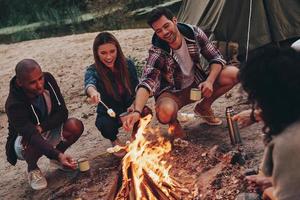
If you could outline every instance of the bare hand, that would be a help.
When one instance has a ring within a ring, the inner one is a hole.
[[[139,120],[140,120],[140,116],[141,117],[139,113],[135,112],[132,112],[127,115],[121,118],[123,125],[123,129],[124,127],[125,131],[129,131],[133,129],[134,124]]]
[[[271,177],[267,177],[263,175],[260,174],[256,175],[246,176],[246,180],[247,180],[249,184],[254,185],[252,186],[257,187],[262,191],[263,191],[267,188],[272,186],[272,181]]]
[[[77,165],[76,161],[70,156],[63,153],[60,153],[58,157],[59,162],[63,165],[67,167],[72,169],[76,169]]]
[[[213,93],[213,85],[209,80],[208,82],[207,80],[203,82],[198,85],[198,87],[201,92],[203,97],[207,98],[211,97],[211,96]]]
[[[96,91],[93,91],[93,93],[92,91],[90,95],[87,99],[88,103],[93,104],[98,104],[100,102],[101,98],[100,97],[100,93]]]
[[[133,112],[134,110],[134,104],[133,104],[127,108],[127,112]]]
[[[242,128],[252,125],[255,122],[253,121],[252,121],[250,117],[252,110],[250,109],[248,110],[246,110],[241,112],[237,114],[232,117],[233,120],[238,122],[239,127]]]

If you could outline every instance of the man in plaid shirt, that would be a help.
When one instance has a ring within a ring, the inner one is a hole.
[[[225,66],[225,61],[219,51],[210,42],[205,34],[200,28],[186,24],[178,23],[176,18],[168,9],[162,8],[158,8],[151,12],[148,19],[148,23],[155,32],[152,39],[152,46],[149,51],[149,56],[141,78],[141,81],[137,87],[136,99],[133,106],[135,111],[131,113],[123,120],[123,126],[126,130],[130,130],[135,122],[139,120],[141,112],[149,97],[154,95],[156,102],[155,107],[157,118],[161,123],[174,127],[170,129],[174,137],[184,137],[185,135],[177,119],[177,113],[179,109],[186,105],[194,102],[189,97],[191,88],[200,88],[203,99],[195,107],[194,112],[198,115],[203,116],[204,121],[210,125],[219,125],[223,122],[215,116],[211,108],[212,103],[219,97],[232,88],[238,81],[237,77],[238,69],[233,66]],[[200,56],[203,56],[210,64],[206,67],[200,66]]]

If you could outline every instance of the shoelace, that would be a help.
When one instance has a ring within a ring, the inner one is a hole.
[[[34,179],[38,181],[42,179],[43,178],[40,172],[39,171],[35,171],[33,172],[32,173],[32,179]]]

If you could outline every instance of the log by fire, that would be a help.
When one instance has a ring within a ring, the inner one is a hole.
[[[184,187],[182,183],[170,175],[169,172],[172,166],[163,160],[163,156],[167,153],[171,151],[171,143],[166,139],[160,136],[159,129],[146,129],[146,125],[151,121],[152,115],[148,115],[142,119],[141,118],[140,127],[133,142],[127,145],[126,149],[127,153],[122,160],[122,165],[114,184],[108,196],[108,200],[168,200],[187,199],[186,196],[191,192],[186,188]],[[155,142],[145,139],[150,135],[155,137]]]

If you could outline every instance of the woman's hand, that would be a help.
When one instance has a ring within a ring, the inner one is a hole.
[[[251,110],[251,109],[247,110],[246,110],[239,113],[233,116],[232,119],[237,122],[240,128],[246,127],[251,125],[255,122],[251,120],[250,115],[252,111]]]
[[[87,99],[88,103],[93,104],[98,104],[100,102],[101,98],[100,93],[93,87],[88,87],[87,92],[88,97]]]
[[[238,122],[240,128],[243,128],[249,126],[258,121],[261,121],[260,112],[260,110],[255,109],[253,115],[254,113],[255,122],[252,118],[251,120],[251,115],[252,111],[251,109],[240,112],[232,117],[233,120]]]
[[[272,186],[272,179],[271,177],[267,177],[261,174],[256,175],[246,176],[246,180],[247,180],[249,184],[255,187],[261,189],[259,190],[263,191],[267,188]]]

